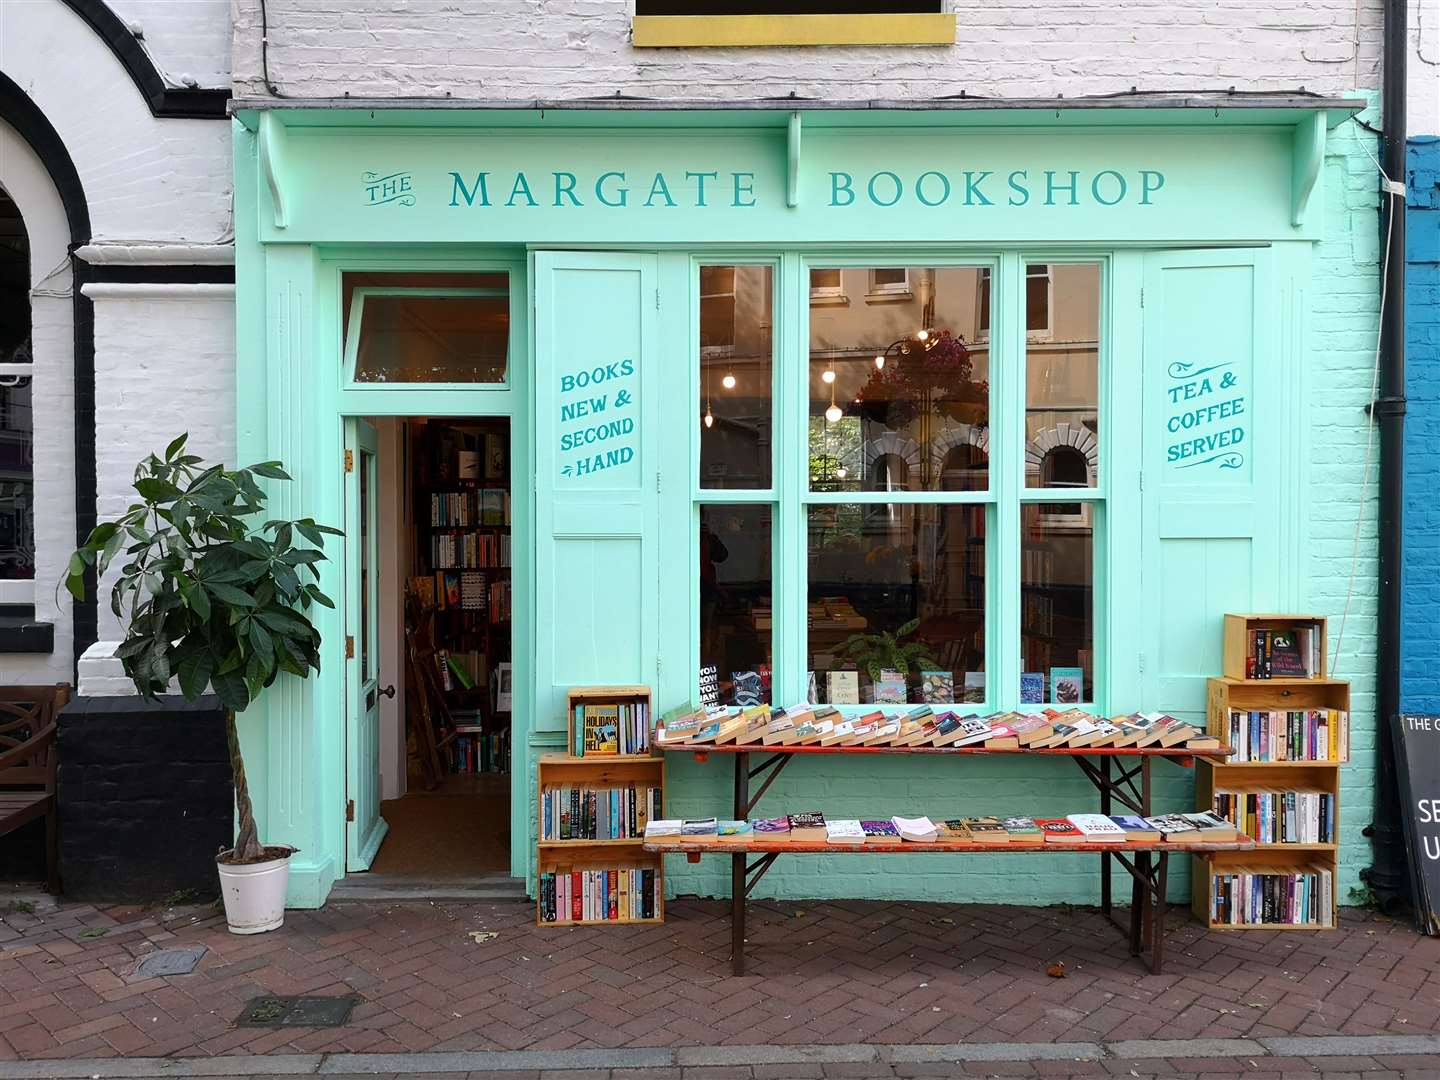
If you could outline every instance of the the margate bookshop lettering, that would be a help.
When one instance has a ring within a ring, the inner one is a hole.
[[[968,208],[1007,207],[1154,206],[1161,200],[1167,179],[1159,170],[1097,170],[1016,168],[1007,170],[827,170],[822,174],[824,205],[833,208]],[[613,170],[589,174],[581,171],[469,169],[452,170],[448,175],[449,207],[460,209],[577,209],[581,208],[661,210],[681,208],[706,209],[748,209],[763,205],[762,189],[753,171],[697,170]]]

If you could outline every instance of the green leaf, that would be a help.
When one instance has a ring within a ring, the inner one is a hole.
[[[178,436],[167,446],[164,457],[168,461],[174,461],[176,457],[184,447],[188,438],[188,433],[183,433]]]
[[[280,608],[272,607],[257,612],[254,618],[275,632],[292,637],[308,634],[313,629],[308,622],[292,612]]]
[[[203,621],[208,622],[210,618],[211,608],[208,594],[203,585],[194,585],[184,592],[186,601],[197,617]]]
[[[134,487],[148,503],[158,503],[169,502],[181,496],[182,492],[173,484],[168,481],[152,477],[135,480]]]
[[[193,701],[204,693],[209,685],[214,665],[214,658],[207,649],[199,649],[178,666],[177,674],[182,693],[187,700]]]
[[[212,580],[205,582],[205,588],[218,600],[226,604],[248,609],[256,606],[252,597],[240,589],[231,585],[220,583]]]
[[[279,461],[266,461],[247,466],[245,471],[252,472],[267,479],[290,480],[291,478],[285,471]]]
[[[250,694],[243,676],[237,669],[215,674],[211,677],[210,684],[225,706],[235,712],[243,711],[250,701]]]

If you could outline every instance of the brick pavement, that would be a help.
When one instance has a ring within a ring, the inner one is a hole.
[[[755,903],[749,920],[749,976],[730,977],[724,903],[677,900],[663,927],[536,929],[528,905],[333,903],[321,911],[290,912],[282,932],[246,938],[231,936],[214,910],[163,913],[79,906],[5,915],[0,925],[0,1060],[29,1059],[512,1050],[737,1045],[1032,1043],[1306,1035],[1413,1035],[1440,1032],[1440,942],[1376,914],[1347,909],[1337,933],[1206,932],[1179,910],[1170,913],[1166,974],[1154,977],[1126,953],[1122,936],[1094,910],[879,902]],[[232,1022],[249,999],[266,994],[340,994],[362,997],[349,1025],[336,1029],[238,1029]],[[210,948],[194,975],[136,980],[132,968],[154,949],[194,944]],[[1369,1059],[1341,1071],[1414,1076],[1424,1063]],[[1312,1060],[1269,1057],[1245,1074],[1317,1073]],[[1122,1076],[1170,1075],[1211,1062],[1131,1062]],[[1056,1063],[1010,1062],[983,1074],[1052,1075]],[[1059,959],[1067,977],[1047,977],[1044,967]],[[499,937],[477,944],[468,934],[495,930]]]

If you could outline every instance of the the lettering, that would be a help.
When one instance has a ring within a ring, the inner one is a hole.
[[[1030,196],[1030,192],[1026,186],[1017,181],[1022,180],[1028,180],[1028,170],[1018,170],[1010,172],[1007,183],[1012,193],[1008,198],[1008,204],[1012,206],[1022,206],[1028,203]]]
[[[636,418],[629,414],[634,403],[631,389],[618,389],[612,394],[590,394],[560,403],[560,421],[562,428],[558,440],[558,449],[563,453],[583,452],[579,456],[562,462],[559,473],[565,477],[579,478],[634,461],[633,437],[636,432]],[[633,377],[637,370],[633,357],[597,364],[559,375],[561,394],[570,394]]]
[[[1166,371],[1172,383],[1164,389],[1170,408],[1165,424],[1168,434],[1186,436],[1166,447],[1166,461],[1179,469],[1211,466],[1219,470],[1239,469],[1244,464],[1244,452],[1240,449],[1246,440],[1247,402],[1229,361],[1206,363],[1178,361],[1168,365]],[[1224,390],[1225,397],[1217,397]]]
[[[458,199],[463,198],[466,206],[475,206],[475,199],[478,193],[481,207],[490,207],[487,190],[487,179],[489,174],[485,172],[478,172],[473,188],[467,188],[460,173],[451,171],[450,175],[453,180],[451,200],[449,204],[453,208],[459,205]]]
[[[855,194],[853,188],[853,177],[847,172],[830,172],[831,190],[830,206],[845,206],[853,204],[855,200]],[[841,202],[842,193],[845,197]]]
[[[517,196],[522,194],[531,208],[538,205],[535,200],[524,172],[517,172],[510,196],[505,205],[509,207],[514,206]]]
[[[944,174],[936,171],[928,171],[923,173],[917,178],[915,190],[917,199],[925,206],[930,207],[941,205],[949,198],[952,190],[950,181]],[[932,177],[939,181],[941,193],[938,198],[927,198],[926,191],[926,179]]]
[[[562,207],[562,196],[568,197],[572,205],[578,207],[582,205],[574,190],[578,178],[574,173],[564,172],[554,172],[555,188],[554,207]]]
[[[613,199],[607,196],[604,186],[607,180],[616,179],[623,184],[626,177],[625,172],[615,171],[610,171],[602,174],[597,178],[594,189],[596,197],[601,204],[610,207],[623,207],[627,205],[629,191],[628,187],[621,187],[617,189],[618,199]]]
[[[703,207],[707,205],[706,200],[705,183],[707,179],[718,179],[719,172],[702,172],[688,171],[684,174],[688,180],[693,179],[697,181],[697,192],[696,207]]]
[[[878,206],[887,207],[895,205],[901,198],[903,194],[903,185],[899,177],[896,173],[888,171],[880,171],[871,176],[867,189],[867,193],[871,202]],[[893,187],[893,196],[887,201],[880,198],[877,194],[877,182],[886,177],[886,182]]]
[[[1056,171],[1045,170],[1046,190],[1044,205],[1049,206],[1054,205],[1054,196],[1057,190],[1064,190],[1069,192],[1069,198],[1068,205],[1078,205],[1078,197],[1079,175],[1078,171],[1068,171],[1069,180],[1068,184],[1055,184]]]
[[[1152,205],[1151,195],[1157,193],[1165,185],[1165,178],[1163,174],[1157,171],[1141,170],[1142,194],[1139,205]]]
[[[977,174],[966,170],[964,174],[965,180],[965,205],[980,205],[989,206],[994,204],[980,189],[980,185],[994,173],[988,171],[984,171]]]
[[[733,188],[732,207],[752,207],[756,205],[754,190],[754,180],[755,174],[751,172],[732,172]]]
[[[664,198],[666,206],[674,208],[676,204],[662,173],[657,172],[644,205],[648,207],[652,206],[657,196]]]

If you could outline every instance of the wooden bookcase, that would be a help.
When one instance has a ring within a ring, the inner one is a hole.
[[[1326,620],[1320,616],[1225,615],[1224,677],[1208,679],[1207,712],[1209,733],[1228,743],[1230,711],[1350,710],[1350,683],[1326,677]],[[1219,853],[1197,861],[1192,878],[1192,910],[1209,928],[1229,930],[1253,929],[1332,930],[1335,924],[1236,924],[1214,922],[1209,915],[1215,875],[1236,872],[1298,872],[1303,868],[1319,867],[1331,872],[1331,911],[1338,907],[1338,842],[1325,843],[1261,843],[1247,852]],[[1338,760],[1304,761],[1237,762],[1197,759],[1197,809],[1212,809],[1216,790],[1243,793],[1300,790],[1325,792],[1333,796],[1335,808],[1334,837],[1340,833],[1340,767],[1348,758],[1348,746],[1338,746]],[[1250,629],[1282,629],[1302,622],[1319,625],[1321,666],[1315,678],[1243,679]]]
[[[631,785],[660,788],[662,812],[664,797],[665,758],[655,753],[622,755],[612,754],[577,756],[567,752],[541,755],[537,763],[537,870],[536,921],[540,927],[661,923],[664,919],[663,855],[643,851],[644,838],[547,840],[543,837],[544,800],[547,789],[577,787],[592,789],[626,788]],[[652,919],[634,918],[545,922],[542,918],[539,874],[612,869],[653,869],[657,883],[656,917]],[[642,685],[572,688],[567,695],[567,749],[574,746],[574,712],[576,704],[650,704],[650,689]],[[653,709],[649,718],[653,729]]]

